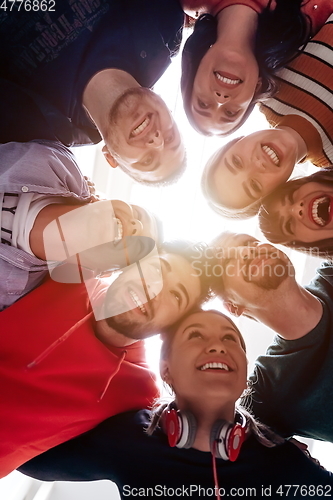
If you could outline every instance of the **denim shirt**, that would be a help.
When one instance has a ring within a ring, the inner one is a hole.
[[[17,143],[13,142],[0,145],[0,192],[19,193],[25,193],[30,192],[55,196],[61,196],[67,198],[66,202],[81,202],[88,201],[90,197],[88,186],[78,166],[72,153],[60,143],[48,141],[34,141],[27,143]],[[28,254],[24,251],[0,242],[0,311],[9,306],[40,284],[48,274],[48,267],[45,261]]]

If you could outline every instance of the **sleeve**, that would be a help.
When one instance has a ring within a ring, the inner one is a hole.
[[[48,141],[32,141],[27,143],[12,142],[0,145],[0,191],[6,192],[18,192],[18,186],[26,185],[28,191],[37,193],[69,197],[82,201],[90,199],[90,194],[88,186],[77,164],[74,156],[69,149],[65,147],[58,142]]]
[[[20,467],[19,471],[27,475],[43,481],[89,481],[107,479],[117,483],[117,453],[124,431],[119,425],[114,424],[115,417],[111,417],[93,429],[75,438],[53,448],[32,459]]]
[[[18,469],[22,473],[43,481],[89,481],[106,479],[114,482],[119,486],[121,482],[121,476],[128,467],[128,462],[131,458],[131,448],[130,443],[134,440],[146,439],[143,429],[149,420],[149,412],[145,410],[138,412],[128,412],[114,416],[106,420],[90,431],[62,444],[55,447],[27,462]],[[128,450],[124,455],[124,448]]]

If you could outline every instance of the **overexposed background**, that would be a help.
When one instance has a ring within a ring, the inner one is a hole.
[[[178,83],[180,79],[180,58],[176,57],[170,67],[153,89],[163,97],[173,114],[185,141],[187,151],[188,165],[187,170],[177,184],[163,188],[146,187],[134,182],[119,169],[111,169],[105,161],[101,152],[102,145],[81,147],[73,149],[83,173],[90,176],[96,185],[97,189],[112,199],[121,199],[143,206],[156,213],[164,223],[165,239],[185,239],[208,242],[219,233],[225,230],[247,233],[262,238],[257,226],[256,218],[244,221],[228,221],[215,214],[207,205],[201,193],[200,184],[201,173],[208,158],[220,147],[233,138],[268,127],[265,119],[256,108],[246,124],[232,136],[226,139],[216,138],[205,138],[194,131],[188,123],[182,108],[182,102]],[[0,500],[96,500],[113,500],[119,498],[116,486],[108,481],[88,483],[41,483],[15,472],[0,481]],[[250,371],[257,356],[264,353],[275,334],[265,326],[244,318],[238,318],[236,321],[246,340]],[[315,270],[320,263],[320,259],[310,258],[295,251],[287,251],[296,268],[298,281],[302,284],[307,284],[315,274]],[[333,470],[333,447],[332,443],[311,442],[312,453],[328,470]],[[160,340],[155,337],[146,341],[148,360],[154,370],[158,371]],[[296,168],[295,175],[303,175],[315,171],[315,167],[308,163]],[[221,302],[216,299],[206,306],[223,310]]]

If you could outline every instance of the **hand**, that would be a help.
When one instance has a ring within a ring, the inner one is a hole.
[[[90,179],[88,176],[84,176],[85,181],[86,180],[90,193],[90,200],[88,200],[92,203],[98,201],[102,200],[101,199],[99,194],[96,194],[96,190],[95,185]]]
[[[321,468],[321,469],[326,470],[320,463],[316,458],[312,457],[309,451],[308,450],[308,445],[305,443],[299,441],[294,438],[290,438],[289,441],[299,448],[309,459]]]

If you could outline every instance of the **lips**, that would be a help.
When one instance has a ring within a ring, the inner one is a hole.
[[[333,216],[333,198],[327,194],[322,196],[318,196],[310,201],[308,209],[309,218],[314,224],[320,227],[324,227],[328,225],[331,221]]]
[[[152,122],[152,114],[150,113],[143,118],[145,119],[140,120],[140,122],[136,124],[134,128],[132,129],[129,137],[131,139],[135,138],[140,137],[145,134],[150,127]]]
[[[238,76],[227,73],[222,73],[218,71],[214,71],[215,78],[216,80],[219,85],[225,88],[230,89],[236,88],[238,86],[242,83],[242,81]]]
[[[224,371],[228,372],[231,371],[228,365],[222,362],[208,362],[203,365],[199,366],[198,370],[203,371],[211,370],[218,371]]]

